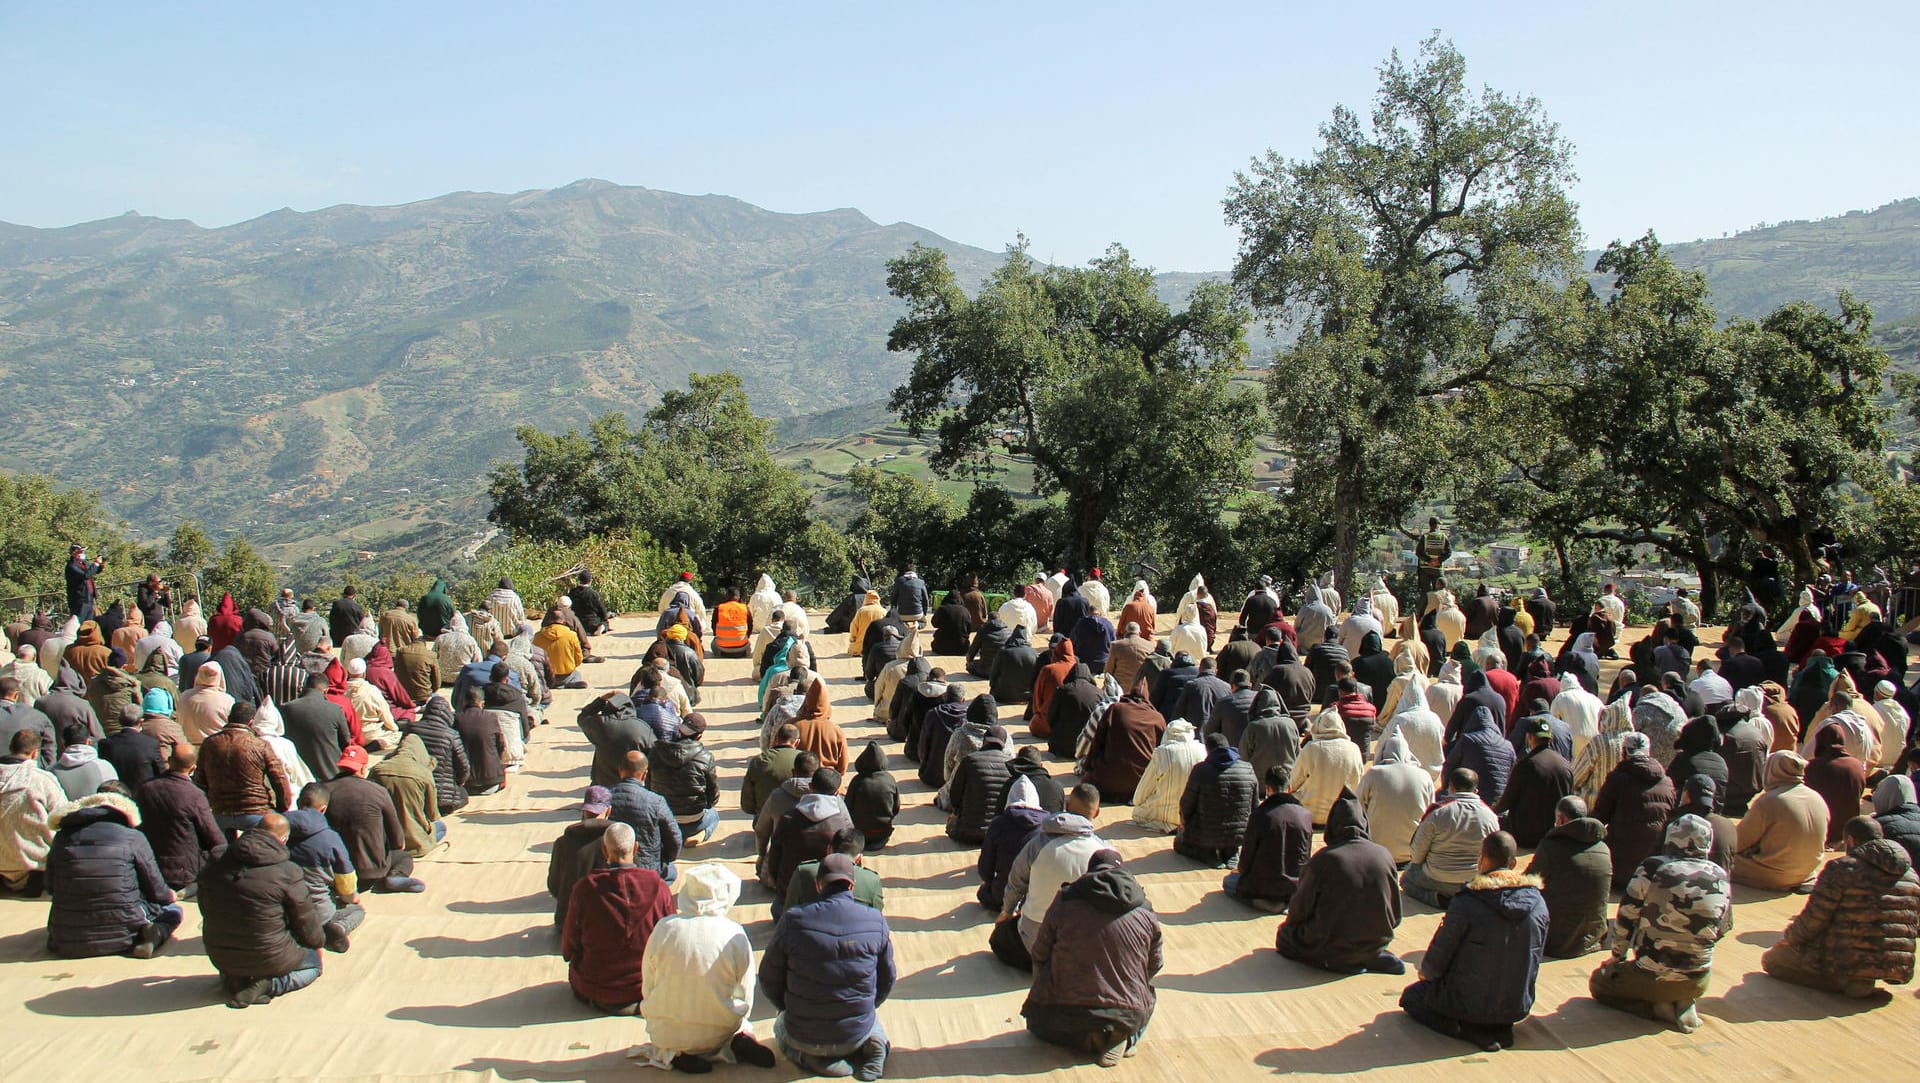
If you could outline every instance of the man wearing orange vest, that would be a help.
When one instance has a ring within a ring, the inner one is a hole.
[[[746,657],[750,652],[750,615],[748,607],[740,601],[738,589],[728,588],[725,600],[716,609],[714,616],[713,650],[715,655],[725,657]]]

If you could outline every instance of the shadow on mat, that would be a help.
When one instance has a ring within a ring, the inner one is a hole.
[[[894,999],[948,999],[973,995],[987,995],[1029,988],[1032,980],[1029,975],[998,961],[986,948],[983,937],[981,949],[949,961],[932,965],[898,980],[891,995]]]
[[[567,1081],[609,1079],[633,1080],[637,1074],[633,1063],[624,1059],[624,1050],[598,1054],[574,1060],[528,1061],[497,1058],[479,1058],[459,1066],[457,1070],[468,1072],[489,1072],[503,1080],[532,1081],[539,1083],[563,1083]]]
[[[1763,948],[1771,948],[1783,938],[1783,932],[1777,931],[1753,930],[1736,934],[1735,938],[1738,942],[1752,946]]]
[[[1702,998],[1696,1005],[1700,1014],[1733,1023],[1797,1021],[1809,1021],[1850,1016],[1880,1008],[1890,1001],[1894,992],[1881,987],[1873,996],[1857,999],[1804,987],[1772,978],[1760,971],[1744,974],[1741,981],[1719,995]]]
[[[493,915],[531,914],[551,913],[554,903],[553,897],[543,891],[511,899],[484,901],[457,900],[446,904],[445,910],[454,913]]]
[[[1008,1026],[1016,1032],[936,1047],[907,1049],[895,1046],[888,1057],[885,1079],[913,1079],[959,1077],[999,1077],[1048,1074],[1091,1064],[1091,1059],[1039,1041],[1025,1033],[1024,1020],[1016,1014]]]
[[[1288,960],[1270,948],[1255,951],[1208,971],[1196,974],[1160,974],[1153,981],[1158,988],[1208,994],[1240,994],[1311,988],[1343,980],[1345,976]]]
[[[100,986],[65,988],[24,1002],[24,1007],[37,1014],[79,1018],[129,1017],[190,1010],[220,1003],[224,996],[217,978],[204,974],[188,975],[155,975],[130,978]]]
[[[578,820],[579,812],[562,809],[544,810],[490,810],[464,811],[459,814],[462,821],[485,826],[506,826],[548,823],[556,825],[556,829],[563,829],[567,824]]]
[[[1356,1031],[1323,1048],[1275,1048],[1255,1058],[1255,1063],[1283,1074],[1353,1075],[1384,1068],[1468,1058],[1474,1060],[1488,1059],[1488,1055],[1465,1042],[1447,1039],[1422,1026],[1395,1008],[1383,1012]]]
[[[51,953],[47,947],[47,934],[45,928],[36,928],[0,938],[0,961],[18,962],[51,958]]]
[[[387,1013],[387,1018],[449,1027],[500,1029],[568,1022],[599,1017],[599,1013],[573,999],[567,983],[563,980],[513,991],[466,1005],[425,1005],[397,1008]]]
[[[925,917],[896,916],[888,919],[889,928],[896,934],[903,932],[956,931],[974,928],[981,928],[983,941],[988,927],[993,924],[994,915],[982,907],[970,897],[941,914]]]
[[[408,941],[407,945],[424,959],[467,958],[527,958],[557,954],[557,941],[552,926],[545,924],[482,940],[466,940],[442,936],[423,937]]]

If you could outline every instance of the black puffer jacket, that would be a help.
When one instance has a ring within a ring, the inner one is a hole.
[[[442,815],[462,808],[468,803],[469,795],[465,786],[471,772],[464,742],[453,726],[454,714],[446,698],[437,694],[428,699],[418,718],[402,726],[402,733],[418,735],[432,760],[437,804]]]
[[[620,782],[620,769],[627,751],[646,751],[656,742],[657,736],[651,724],[639,718],[630,697],[623,693],[613,693],[591,702],[581,709],[577,717],[580,729],[594,747],[594,753],[590,771],[590,784],[611,787]]]
[[[887,664],[895,660],[904,641],[904,635],[888,627],[879,640],[866,649],[863,655],[863,670],[864,690],[867,700],[872,701],[875,697],[876,685],[879,674]]]
[[[1176,845],[1183,853],[1194,850],[1220,851],[1222,860],[1239,849],[1259,793],[1259,785],[1249,764],[1230,747],[1210,748],[1206,759],[1192,768],[1180,801],[1181,827]]]
[[[301,869],[290,861],[286,846],[265,830],[257,827],[245,833],[202,873],[197,900],[202,914],[203,940],[208,957],[224,977],[266,978],[289,973],[301,966],[307,949],[319,949],[324,943],[323,929]]]
[[[1024,624],[1012,629],[1007,641],[996,654],[988,675],[991,693],[999,703],[1025,703],[1030,698],[1035,680],[1042,663],[1039,652],[1030,644]]]
[[[869,847],[875,847],[884,843],[892,833],[894,819],[901,809],[897,781],[885,767],[885,755],[877,742],[870,741],[854,763],[856,773],[848,785],[846,799],[849,815],[854,825],[867,837]]]
[[[718,805],[719,792],[715,762],[710,751],[698,740],[684,738],[672,741],[656,741],[647,751],[649,766],[648,787],[665,800],[676,818],[692,817]]]
[[[978,845],[983,841],[987,830],[1002,809],[1013,778],[1005,748],[991,743],[980,750],[964,756],[959,762],[949,786],[952,809],[947,825],[947,836],[968,845]]]
[[[1034,785],[1040,807],[1049,814],[1064,812],[1065,793],[1059,782],[1052,777],[1041,757],[1037,746],[1026,746],[1007,763],[1013,779],[1025,777]]]
[[[985,680],[991,676],[993,663],[1010,638],[1012,630],[996,617],[990,619],[978,629],[967,652],[965,669],[968,674]]]
[[[133,802],[114,793],[85,796],[72,810],[51,820],[56,829],[46,868],[46,885],[52,900],[48,913],[48,947],[55,955],[80,958],[119,954],[131,948],[152,919],[153,909],[173,901],[173,894],[163,878],[148,841],[137,828],[141,818]]]

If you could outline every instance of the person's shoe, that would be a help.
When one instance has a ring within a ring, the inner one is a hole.
[[[854,1072],[853,1066],[846,1059],[838,1059],[828,1060],[821,1058],[810,1058],[808,1069],[820,1076],[831,1078],[848,1078],[853,1076]]]
[[[675,1056],[669,1064],[673,1070],[689,1074],[709,1074],[713,1069],[712,1063],[702,1057],[691,1054],[683,1053]]]
[[[384,891],[394,893],[419,893],[425,890],[425,883],[417,878],[407,877],[389,877],[382,881],[381,887]]]
[[[272,998],[270,993],[271,979],[258,979],[233,992],[225,1002],[229,1008],[240,1009],[269,1002]]]
[[[1102,1052],[1096,1061],[1097,1066],[1110,1069],[1118,1066],[1124,1055],[1124,1042],[1119,1045],[1113,1046]]]
[[[767,1069],[775,1066],[776,1060],[774,1052],[746,1033],[738,1033],[731,1039],[730,1048],[735,1058],[742,1063],[758,1068]]]
[[[1396,955],[1388,951],[1383,951],[1364,967],[1367,972],[1392,975],[1403,975],[1407,972],[1405,962]]]
[[[334,954],[346,953],[350,948],[351,943],[348,932],[339,922],[329,922],[323,926],[324,941],[326,949]]]
[[[886,1043],[871,1037],[850,1055],[853,1077],[863,1083],[872,1083],[882,1078],[889,1048]]]
[[[157,955],[170,937],[171,929],[158,923],[150,923],[142,929],[138,940],[128,953],[137,959],[150,959]]]

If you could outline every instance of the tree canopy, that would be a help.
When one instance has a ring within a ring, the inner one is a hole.
[[[595,420],[585,436],[573,429],[555,436],[526,425],[515,431],[524,451],[522,462],[497,464],[490,476],[491,520],[521,539],[536,542],[577,542],[592,536],[614,537],[642,528],[665,549],[685,553],[699,566],[711,588],[743,585],[758,571],[773,571],[784,580],[803,573],[836,580],[848,568],[843,538],[810,518],[810,498],[793,472],[773,460],[771,424],[752,413],[738,375],[731,372],[690,375],[688,388],[669,390],[635,430],[621,414],[609,413]]]
[[[940,476],[985,478],[1011,458],[1032,462],[1039,494],[1063,500],[1067,551],[1057,554],[1083,567],[1094,562],[1118,509],[1160,507],[1175,500],[1219,508],[1244,481],[1259,409],[1252,395],[1231,386],[1244,364],[1246,315],[1221,283],[1203,284],[1178,311],[1159,298],[1151,270],[1139,267],[1118,244],[1085,268],[1044,266],[1031,259],[1024,237],[1009,247],[1006,261],[971,298],[958,283],[943,252],[918,245],[888,264],[888,287],[909,309],[889,334],[888,349],[916,355],[910,375],[889,403],[915,435],[935,434],[931,465]]]
[[[1331,510],[1325,533],[1341,586],[1346,586],[1361,546],[1449,476],[1465,404],[1487,383],[1523,379],[1533,356],[1522,330],[1577,272],[1578,228],[1569,197],[1571,149],[1536,100],[1467,89],[1465,59],[1437,36],[1426,41],[1411,66],[1396,53],[1380,70],[1380,86],[1369,122],[1342,105],[1320,131],[1322,147],[1311,157],[1293,161],[1271,151],[1237,178],[1225,203],[1226,219],[1242,231],[1233,277],[1236,290],[1268,321],[1297,330],[1299,338],[1278,357],[1266,389],[1278,440],[1296,464],[1292,489]]]

